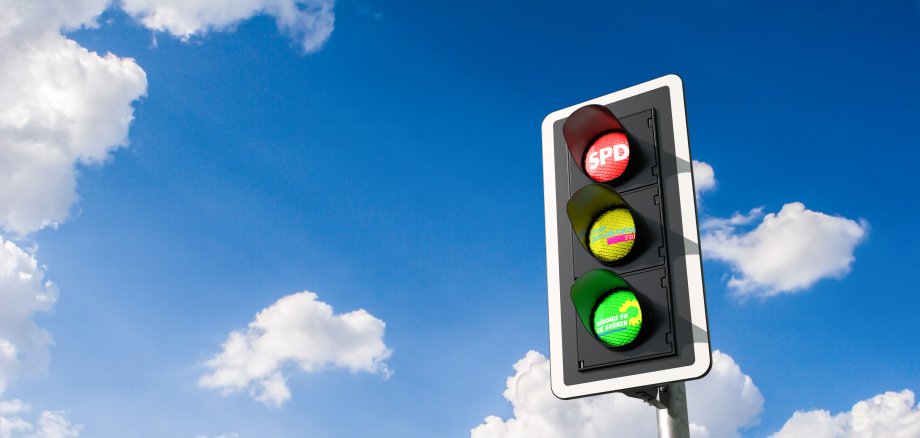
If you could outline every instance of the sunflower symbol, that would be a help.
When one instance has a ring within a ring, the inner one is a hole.
[[[619,308],[619,313],[625,313],[629,315],[628,324],[630,326],[637,326],[641,324],[642,320],[641,309],[639,304],[636,299],[628,299],[623,302]]]

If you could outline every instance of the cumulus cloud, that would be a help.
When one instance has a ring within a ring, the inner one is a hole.
[[[43,411],[40,416],[37,423],[37,429],[34,435],[29,436],[28,438],[70,438],[79,436],[81,426],[72,424],[66,417],[63,411]]]
[[[740,367],[730,356],[718,350],[712,352],[713,360],[711,371],[705,378],[687,382],[688,402],[688,415],[693,422],[706,432],[701,431],[693,436],[727,437],[727,438],[739,436],[738,430],[757,424],[763,411],[764,399],[760,391],[749,376],[743,373]]]
[[[94,28],[97,24],[95,19],[106,7],[111,0],[53,0],[39,1],[17,0],[0,0],[0,39],[7,41],[22,41],[49,33],[58,33],[61,29],[70,30],[86,26]]]
[[[0,401],[0,438],[71,438],[78,437],[82,426],[73,424],[66,418],[66,414],[62,411],[42,411],[36,420],[32,421],[22,418],[31,411],[31,406],[20,400],[10,400],[8,401]]]
[[[61,34],[60,30],[95,25],[95,17],[105,9],[106,1],[91,0],[34,2],[30,1],[0,0],[0,57],[4,61],[0,66],[0,228],[20,235],[58,224],[67,219],[70,208],[77,199],[76,182],[78,165],[103,163],[112,151],[127,144],[128,127],[133,118],[132,102],[144,95],[147,85],[145,73],[132,59],[91,52]]]
[[[31,408],[29,404],[17,399],[12,400],[0,401],[0,416],[12,415],[19,414],[24,412],[28,412]]]
[[[26,370],[43,370],[51,337],[34,323],[33,314],[51,309],[57,298],[57,288],[44,277],[44,270],[32,254],[2,236],[21,238],[47,227],[55,227],[67,220],[77,199],[76,182],[80,167],[104,163],[115,150],[128,144],[128,130],[134,116],[133,103],[147,93],[147,75],[133,59],[93,52],[63,35],[62,31],[96,27],[98,16],[111,4],[119,5],[147,26],[183,37],[224,29],[255,14],[273,14],[280,29],[297,40],[305,52],[317,51],[333,30],[333,0],[196,1],[96,0],[0,0],[0,115],[0,396],[13,376]],[[32,422],[20,416],[31,408],[16,399],[0,403],[0,437],[59,438],[78,436],[80,427],[72,425],[60,411],[44,411]],[[260,396],[273,403],[290,397],[282,374],[277,371],[263,378]],[[344,326],[358,330],[374,326],[363,323],[369,318],[378,322],[382,337],[383,323],[360,310],[346,315]],[[336,357],[329,363],[363,370],[359,352],[351,352],[352,356]],[[219,386],[227,368],[216,369],[233,355],[223,354],[211,362],[216,370],[209,381]],[[252,343],[249,348],[272,350],[271,341],[262,342],[251,334],[260,327],[254,325],[243,340]],[[374,371],[387,372],[384,362],[390,351],[384,347],[374,358]],[[302,368],[311,364],[309,358],[280,354],[275,359],[299,358]]]
[[[211,31],[229,29],[238,23],[256,15],[266,14],[273,16],[279,29],[297,42],[306,53],[318,51],[329,38],[334,28],[334,0],[236,0],[232,1],[216,0],[123,0],[122,8],[148,28],[169,33],[185,40],[196,35],[203,35]]]
[[[709,219],[703,222],[702,248],[704,257],[729,263],[733,272],[728,284],[738,296],[767,297],[800,291],[825,278],[841,278],[849,272],[854,259],[855,248],[866,238],[869,227],[865,220],[858,221],[809,210],[801,203],[793,202],[783,206],[779,212],[763,215],[762,209],[755,209],[746,215],[736,214],[728,219]],[[739,228],[761,218],[761,222],[753,230],[745,231]]]
[[[471,430],[471,438],[547,438],[563,436],[575,436],[585,438],[616,436],[625,438],[657,436],[655,410],[641,401],[617,393],[571,400],[559,400],[551,393],[549,381],[549,360],[540,353],[531,350],[514,365],[515,374],[507,379],[504,396],[513,406],[513,416],[506,421],[494,415],[487,417],[483,423]],[[758,388],[730,356],[717,350],[713,354],[713,367],[705,378],[687,383],[687,391],[691,437],[736,438],[747,428],[757,424],[763,411],[764,399]],[[920,438],[920,407],[915,402],[915,394],[909,390],[887,392],[856,403],[850,411],[833,415],[825,410],[797,411],[772,438]]]
[[[731,267],[732,273],[727,284],[737,296],[754,296],[762,298],[802,291],[823,278],[841,278],[849,272],[853,262],[855,248],[866,239],[869,227],[865,219],[859,221],[809,210],[800,202],[786,203],[778,213],[765,214],[762,207],[755,208],[744,214],[736,212],[729,218],[707,217],[701,223],[703,257],[724,262]],[[711,190],[716,186],[715,173],[712,167],[706,163],[694,160],[693,167],[697,198],[703,193]],[[753,230],[749,229],[757,220],[761,221]]]
[[[147,86],[145,73],[133,60],[89,51],[62,35],[61,31],[96,26],[95,18],[106,8],[109,0],[0,0],[0,105],[0,233],[22,237],[46,227],[54,227],[68,218],[71,207],[77,201],[76,180],[79,166],[103,163],[112,151],[127,144],[128,127],[133,117],[132,102],[144,94]],[[58,291],[34,256],[34,249],[26,250],[0,235],[0,396],[13,378],[23,373],[43,371],[47,364],[51,336],[32,319],[36,313],[50,311],[58,298]],[[80,427],[70,423],[62,411],[43,411],[35,418],[25,418],[31,407],[21,400],[0,401],[0,438],[65,438],[78,436]]]
[[[37,313],[50,310],[57,299],[58,293],[56,286],[50,281],[45,279],[45,270],[32,255],[12,242],[0,237],[0,395],[12,377],[24,370],[44,369],[47,359],[47,349],[51,342],[50,334],[37,326],[32,317]]]
[[[697,196],[705,192],[713,190],[716,186],[716,182],[714,170],[710,165],[704,162],[693,160],[692,165],[695,188]]]
[[[133,117],[133,102],[146,94],[147,76],[133,59],[92,52],[61,34],[62,30],[97,26],[96,20],[109,4],[110,0],[0,0],[0,83],[0,230],[21,235],[60,224],[68,218],[72,205],[77,201],[76,180],[80,166],[103,163],[115,149],[128,145],[128,130]],[[212,31],[229,29],[237,23],[258,14],[273,15],[281,31],[296,39],[305,52],[319,51],[334,28],[334,0],[125,0],[117,4],[147,27],[186,39]]]
[[[10,438],[16,436],[21,432],[29,432],[32,428],[32,424],[18,417],[8,418],[0,415],[0,438]]]
[[[901,392],[887,392],[856,403],[850,411],[832,415],[827,410],[797,411],[772,438],[913,438],[920,437],[920,407],[914,404],[915,400],[913,391],[905,390]]]
[[[232,331],[223,345],[223,350],[205,364],[211,371],[200,378],[199,386],[219,389],[226,393],[247,389],[255,399],[267,405],[279,406],[291,398],[285,371],[292,366],[308,374],[332,368],[343,368],[353,372],[381,373],[386,378],[390,373],[385,361],[392,355],[383,340],[385,323],[362,309],[342,314],[335,314],[331,306],[318,300],[315,293],[306,291],[286,296],[259,312],[246,330]]]
[[[655,409],[641,401],[619,394],[609,394],[572,400],[559,400],[551,392],[549,380],[549,363],[547,358],[538,352],[530,351],[514,365],[515,374],[507,379],[504,396],[513,406],[513,416],[506,421],[494,415],[487,417],[482,424],[471,430],[471,438],[533,438],[575,436],[586,438],[611,436],[612,431],[618,437],[647,437],[657,435]],[[703,379],[688,383],[687,390],[692,436],[737,437],[740,429],[757,423],[763,408],[763,397],[748,375],[744,375],[730,356],[717,351],[713,355],[713,367],[709,375]]]
[[[115,150],[128,144],[128,132],[135,113],[132,104],[147,92],[147,75],[133,59],[92,52],[63,35],[63,31],[98,26],[97,18],[111,3],[117,4],[151,28],[165,30],[182,37],[226,28],[259,12],[274,15],[281,29],[297,38],[305,51],[317,51],[333,29],[332,0],[238,0],[234,1],[138,0],[115,2],[108,0],[0,0],[0,109],[0,234],[20,238],[47,227],[54,227],[67,220],[78,198],[76,183],[80,167],[104,163]],[[58,294],[52,283],[43,280],[44,272],[32,255],[0,236],[0,394],[14,374],[23,369],[41,369],[51,337],[31,320],[33,312],[50,310]],[[268,397],[284,397],[285,385],[280,375],[265,381]]]

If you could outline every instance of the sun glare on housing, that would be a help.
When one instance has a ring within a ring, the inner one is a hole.
[[[589,249],[595,257],[604,262],[614,262],[626,256],[632,250],[636,236],[636,229],[633,217],[629,210],[624,208],[618,208],[602,214],[592,225],[589,236]]]

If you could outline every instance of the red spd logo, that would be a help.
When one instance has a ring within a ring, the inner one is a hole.
[[[587,173],[594,181],[601,182],[608,182],[620,176],[625,170],[628,163],[630,151],[628,140],[625,134],[618,132],[614,132],[603,135],[592,144],[587,153],[585,159],[585,169]]]

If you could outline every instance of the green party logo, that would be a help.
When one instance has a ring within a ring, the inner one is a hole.
[[[594,333],[602,342],[611,347],[623,347],[633,342],[638,335],[642,325],[642,316],[641,307],[635,295],[629,291],[616,291],[606,296],[598,306],[594,313]]]

